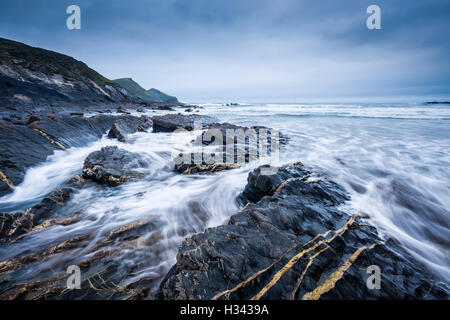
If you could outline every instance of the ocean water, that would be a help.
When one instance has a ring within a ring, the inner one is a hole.
[[[450,283],[450,105],[402,104],[297,104],[255,103],[236,106],[209,103],[203,105],[198,114],[215,115],[220,121],[249,126],[262,125],[277,129],[289,137],[289,143],[281,148],[279,161],[283,164],[300,161],[319,174],[343,185],[352,197],[341,209],[352,213],[367,214],[384,238],[392,237],[397,240],[428,270],[443,281]],[[146,277],[154,279],[156,285],[175,262],[178,247],[185,237],[223,223],[240,208],[234,199],[245,186],[248,172],[263,163],[264,159],[247,164],[238,169],[212,174],[180,175],[173,171],[173,156],[189,145],[198,132],[169,134],[148,132],[132,134],[132,143],[124,143],[104,138],[85,147],[56,152],[44,163],[28,170],[23,183],[11,194],[0,199],[0,212],[23,211],[76,174],[80,173],[86,155],[108,144],[144,154],[149,165],[145,179],[128,183],[116,188],[107,188],[92,184],[77,192],[59,215],[68,216],[81,211],[82,220],[69,226],[57,226],[33,233],[8,246],[0,247],[0,261],[41,250],[55,244],[81,234],[95,234],[87,247],[74,249],[69,255],[56,255],[42,264],[34,264],[18,272],[17,277],[24,281],[41,276],[50,270],[65,270],[69,264],[77,264],[89,255],[88,251],[108,232],[123,225],[154,217],[159,223],[159,229],[140,236],[143,243],[157,232],[162,235],[161,240],[149,247],[136,249],[123,255],[119,260],[123,268],[132,271],[122,281],[121,285]],[[148,111],[148,115],[169,113]]]

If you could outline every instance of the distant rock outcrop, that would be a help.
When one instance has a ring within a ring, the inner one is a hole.
[[[429,101],[431,102],[426,102],[423,104],[429,105],[444,104],[450,104],[450,101]]]
[[[178,102],[178,99],[176,97],[168,95],[161,91],[154,88],[150,88],[152,89],[147,90],[147,92],[152,98],[153,99],[157,99],[153,101],[164,102],[174,102],[172,103]]]
[[[176,97],[170,96],[158,90],[153,88],[149,90],[146,90],[140,86],[137,82],[130,78],[121,78],[113,80],[122,87],[129,93],[145,102],[168,102],[175,103],[179,101]]]

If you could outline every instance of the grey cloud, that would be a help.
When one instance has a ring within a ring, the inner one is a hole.
[[[450,49],[450,3],[444,0],[428,1],[381,0],[369,1],[230,0],[226,1],[203,0],[99,1],[41,1],[1,2],[0,7],[0,24],[1,36],[66,53],[86,62],[91,66],[110,78],[131,76],[145,87],[157,87],[187,100],[236,99],[252,100],[327,99],[345,97],[362,97],[439,95],[450,96],[450,64],[448,60]],[[82,7],[82,31],[69,31],[65,29],[65,8],[74,2]],[[382,30],[371,31],[365,27],[366,9],[369,4],[379,4],[382,10]]]

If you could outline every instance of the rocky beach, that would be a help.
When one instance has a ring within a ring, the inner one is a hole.
[[[392,132],[387,129],[379,137],[387,145],[377,145],[372,131],[354,132],[365,118],[379,128],[396,129],[398,119],[437,121],[429,127],[446,126],[449,118],[448,108],[430,104],[429,114],[418,113],[415,106],[363,106],[318,106],[281,106],[275,112],[271,105],[211,104],[187,104],[156,89],[145,90],[129,77],[111,81],[72,57],[0,38],[0,299],[228,299],[232,300],[405,299],[448,299],[450,294],[448,260],[448,197],[433,180],[446,165],[449,156],[443,149],[448,140],[436,140],[426,157],[418,159],[401,146],[392,146]],[[67,289],[68,267],[75,265],[81,269],[81,289]],[[380,288],[371,289],[368,268],[375,265],[381,269],[382,280]],[[265,155],[250,148],[252,141],[275,142]],[[187,151],[195,150],[186,157],[201,160],[178,164],[174,159]],[[276,151],[273,146],[279,147],[280,163],[270,166],[268,162]],[[251,131],[252,135],[240,141],[228,133]],[[392,158],[392,153],[409,158],[404,168]],[[429,136],[428,125],[419,129],[424,136]],[[422,185],[417,175],[428,177]],[[343,117],[338,126],[332,117]],[[441,160],[426,158],[437,153]],[[445,175],[442,189],[449,186]],[[422,148],[417,137],[416,148]],[[224,139],[211,139],[218,134]]]

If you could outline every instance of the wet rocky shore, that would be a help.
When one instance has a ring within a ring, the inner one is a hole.
[[[248,174],[248,183],[239,198],[247,202],[242,209],[230,218],[228,224],[206,230],[185,240],[179,250],[176,263],[162,282],[157,297],[161,299],[253,299],[317,300],[322,299],[448,299],[448,286],[435,281],[392,240],[382,240],[374,227],[367,223],[368,216],[350,215],[340,210],[338,206],[348,200],[348,195],[339,185],[318,177],[304,168],[300,162],[280,168],[275,175],[261,175],[261,167]],[[381,270],[381,280],[378,289],[371,279],[371,265]]]
[[[436,280],[395,241],[381,238],[367,216],[347,213],[340,208],[350,197],[341,186],[297,163],[277,168],[270,174],[261,174],[268,167],[262,166],[249,173],[247,184],[236,200],[241,210],[231,216],[227,224],[194,233],[186,225],[184,240],[179,248],[175,264],[164,277],[141,277],[134,280],[134,275],[142,271],[150,260],[155,261],[164,253],[155,244],[162,240],[163,222],[154,217],[118,226],[101,237],[92,232],[80,231],[78,236],[58,239],[48,247],[31,248],[18,256],[0,257],[0,299],[326,299],[448,299],[450,290],[447,285]],[[208,116],[182,113],[186,106],[178,104],[129,104],[97,106],[93,115],[73,110],[62,112],[1,110],[0,131],[0,195],[9,194],[22,183],[26,170],[41,163],[56,150],[64,150],[85,145],[106,135],[109,139],[129,143],[128,135],[138,132],[171,132],[177,129],[193,130],[193,121],[203,121],[203,137],[209,129],[239,128]],[[81,172],[23,212],[4,212],[0,214],[0,247],[16,244],[49,228],[69,226],[79,221],[85,212],[74,209],[64,211],[74,194],[90,185],[97,185],[101,188],[114,188],[145,177],[144,169],[152,166],[151,161],[142,155],[112,145],[88,154]],[[238,169],[240,165],[225,163],[223,158],[215,162],[183,166],[173,165],[173,170],[181,174],[213,174],[218,171]],[[82,252],[77,262],[82,274],[81,289],[67,290],[67,276],[65,262]],[[58,268],[44,268],[37,279],[26,279],[26,268],[32,265],[44,265],[53,257],[59,257]],[[181,112],[151,117],[130,115],[130,111],[164,110],[166,108]],[[381,287],[371,288],[368,270],[373,265],[381,269]],[[284,136],[283,143],[289,143]]]
[[[58,109],[44,106],[36,109],[29,107],[4,108],[0,109],[0,197],[12,191],[16,186],[22,182],[26,169],[42,162],[56,150],[64,150],[71,147],[83,146],[90,142],[97,140],[105,133],[109,133],[110,137],[124,141],[124,134],[140,131],[144,131],[151,128],[151,120],[144,116],[140,117],[131,116],[121,109],[125,107],[129,110],[145,108],[155,110],[173,109],[174,104],[157,103],[146,105],[114,105],[113,110],[111,105],[97,106],[93,109],[85,109],[81,112],[80,107],[73,106],[60,113]],[[84,113],[95,112],[95,116],[84,117]],[[112,115],[113,111],[121,115]]]

